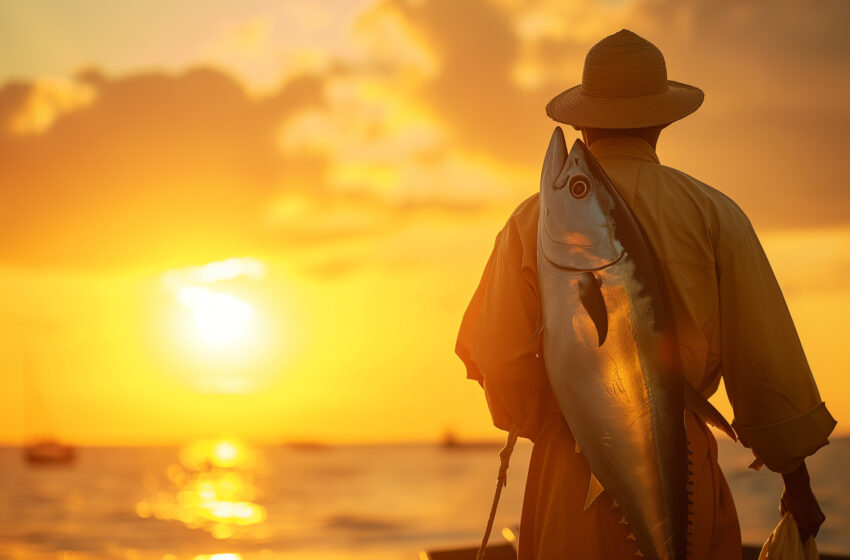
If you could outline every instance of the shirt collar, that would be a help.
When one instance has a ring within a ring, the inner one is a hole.
[[[658,157],[655,151],[647,141],[636,137],[623,136],[619,137],[610,137],[597,140],[591,144],[590,149],[591,153],[598,159],[611,158],[625,158],[642,160],[655,163],[659,163]]]

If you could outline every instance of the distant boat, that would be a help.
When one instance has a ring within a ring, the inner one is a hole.
[[[444,433],[440,445],[443,449],[450,450],[465,450],[486,449],[490,450],[499,448],[503,445],[501,442],[484,440],[480,440],[476,441],[472,440],[460,440],[453,431],[449,430]]]
[[[53,434],[54,430],[50,429],[53,422],[42,393],[40,380],[35,367],[32,351],[24,355],[24,368],[22,372],[23,406],[23,420],[26,432],[39,434],[30,438],[30,442],[23,447],[23,459],[31,466],[67,466],[73,463],[76,455],[75,447],[60,442]]]
[[[283,446],[292,449],[302,451],[321,451],[329,449],[329,445],[321,442],[305,440],[304,441],[297,440],[293,441],[288,441],[283,443]]]
[[[23,448],[24,458],[30,465],[67,465],[73,462],[76,457],[76,452],[73,446],[62,444],[54,440],[48,439],[44,439],[28,445]]]

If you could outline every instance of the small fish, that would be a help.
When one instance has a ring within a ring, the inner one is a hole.
[[[592,473],[585,505],[586,510],[601,492],[607,492],[619,507],[643,555],[650,560],[684,560],[687,554],[688,502],[687,448],[684,413],[687,406],[735,439],[734,431],[720,414],[679,373],[676,337],[663,280],[655,255],[641,227],[593,155],[579,139],[568,154],[562,130],[556,126],[544,162],[541,181],[537,255],[539,283],[543,313],[543,355],[550,384],[562,412]]]

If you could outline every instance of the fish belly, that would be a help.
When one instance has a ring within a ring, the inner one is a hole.
[[[544,320],[544,358],[552,390],[577,443],[590,465],[592,473],[622,510],[646,558],[677,559],[683,556],[687,516],[686,503],[681,497],[686,488],[683,408],[680,400],[676,398],[675,380],[663,358],[661,335],[654,330],[653,307],[635,279],[634,266],[627,255],[612,266],[593,272],[599,280],[608,315],[608,336],[601,345],[593,320],[578,300],[578,276],[544,264],[539,272]]]

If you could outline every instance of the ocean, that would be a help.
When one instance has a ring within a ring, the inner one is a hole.
[[[79,448],[75,463],[66,467],[30,467],[18,448],[0,448],[0,559],[31,560],[87,560],[91,559],[154,560],[367,559],[388,560],[416,559],[421,549],[478,544],[490,506],[498,464],[498,446],[445,447],[425,444],[323,447],[311,445],[253,449],[238,441],[201,441],[182,448]],[[739,445],[720,440],[721,464],[734,494],[745,543],[762,543],[779,520],[780,476],[746,469],[753,456]],[[827,519],[817,539],[820,551],[850,554],[850,438],[837,438],[808,461],[814,488]],[[531,447],[522,441],[514,453],[492,540],[500,541],[499,528],[518,525],[525,476]]]

